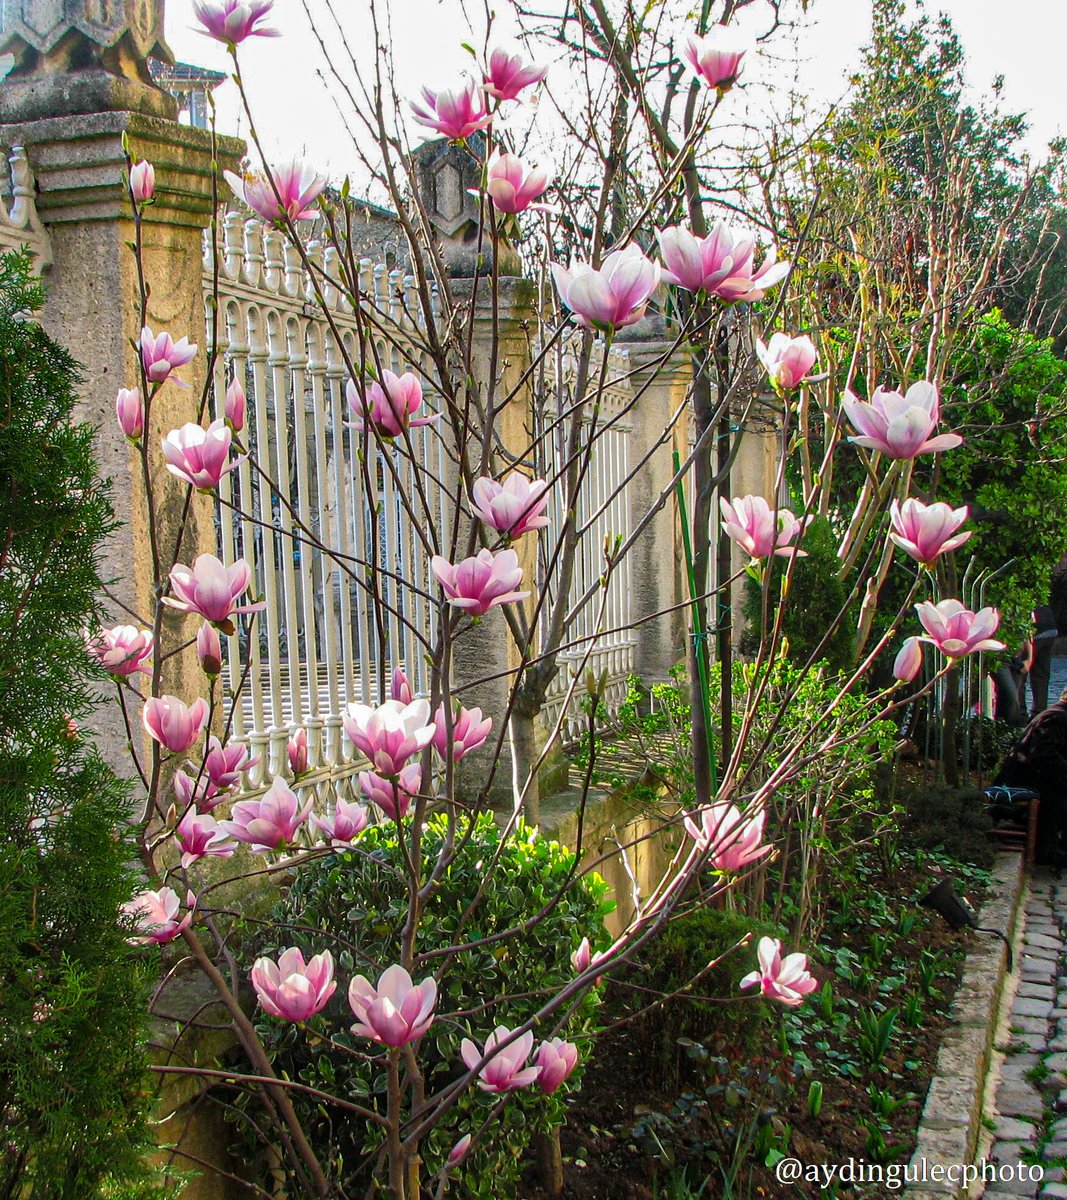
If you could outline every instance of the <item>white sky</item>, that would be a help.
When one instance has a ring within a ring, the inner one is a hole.
[[[1067,5],[1061,0],[1014,0],[1006,18],[1003,0],[928,0],[928,11],[949,13],[966,49],[970,84],[987,92],[995,75],[1004,75],[1003,97],[1008,110],[1028,112],[1032,128],[1027,147],[1038,156],[1050,137],[1067,132],[1067,76],[1063,64],[1063,49],[1067,42]],[[300,0],[276,0],[273,24],[285,34],[278,39],[252,38],[241,49],[242,68],[256,121],[270,156],[278,160],[299,156],[338,179],[354,167],[343,123],[316,76],[323,59]],[[459,43],[473,39],[459,12],[463,0],[394,0],[393,44],[400,86],[413,98],[421,85],[451,86],[471,60]],[[810,0],[810,26],[800,38],[800,78],[814,99],[830,102],[841,94],[871,25],[869,0]],[[221,46],[195,31],[191,0],[167,0],[167,35],[177,59],[225,71],[230,63]],[[246,134],[234,84],[227,82],[216,91],[222,132]],[[335,0],[337,10],[350,12],[353,30],[365,6],[362,0]],[[743,104],[743,89],[727,97],[730,104]],[[333,43],[323,8],[322,32]],[[318,14],[323,0],[309,0],[312,12]]]

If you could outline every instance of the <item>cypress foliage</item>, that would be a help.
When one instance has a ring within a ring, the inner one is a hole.
[[[0,1197],[22,1200],[84,1200],[102,1195],[139,1195],[142,1153],[147,1142],[145,1061],[140,1044],[145,1017],[147,979],[121,928],[120,909],[135,885],[127,826],[127,788],[70,724],[91,712],[93,684],[82,632],[92,623],[99,590],[98,556],[112,513],[94,462],[91,427],[71,421],[78,375],[74,361],[29,318],[43,298],[24,255],[0,256]]]

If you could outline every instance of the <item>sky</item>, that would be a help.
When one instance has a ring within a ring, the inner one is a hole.
[[[1004,76],[1002,96],[1008,110],[1028,113],[1032,128],[1025,147],[1038,158],[1050,138],[1067,131],[1067,79],[1062,58],[1067,39],[1067,5],[1060,0],[1013,0],[1008,20],[1001,0],[927,0],[926,11],[948,13],[967,51],[969,83],[981,92],[988,92],[996,75]],[[277,161],[301,156],[337,180],[354,167],[345,124],[316,76],[324,62],[302,0],[276,0],[273,24],[285,35],[275,39],[253,38],[242,46],[242,68],[250,103],[269,156]],[[400,90],[414,98],[420,86],[450,86],[472,61],[460,44],[470,36],[461,12],[464,0],[394,0],[394,24],[391,35]],[[829,103],[841,96],[870,28],[870,4],[865,0],[810,0],[809,24],[799,36],[798,76],[805,90],[816,100]],[[224,70],[230,65],[224,49],[196,31],[191,0],[167,0],[167,37],[178,60]],[[233,83],[227,82],[216,91],[220,131],[246,136],[248,130]],[[366,44],[359,27],[363,0],[335,0],[356,45]],[[307,0],[323,38],[336,46],[323,0]],[[731,104],[744,102],[743,89],[730,97]]]

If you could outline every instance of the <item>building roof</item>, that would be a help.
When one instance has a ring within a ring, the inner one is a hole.
[[[158,83],[200,83],[212,88],[228,79],[227,73],[181,62],[171,65],[150,57],[149,66],[152,77]]]

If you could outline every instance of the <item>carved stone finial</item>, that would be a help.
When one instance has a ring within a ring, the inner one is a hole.
[[[174,61],[164,37],[164,0],[0,0],[0,51],[12,51],[17,62],[4,84],[3,108],[16,110],[4,116],[4,120],[129,107],[163,114],[174,107],[152,82],[148,67],[148,57]],[[42,112],[46,92],[54,113]]]
[[[445,263],[453,276],[462,278],[487,273],[491,268],[492,247],[488,234],[480,240],[480,209],[477,194],[485,152],[485,139],[480,133],[469,138],[469,146],[456,145],[442,138],[425,143],[415,149],[419,190],[427,215],[435,230]],[[512,247],[500,238],[500,274],[519,274],[518,258]]]

